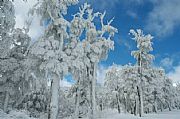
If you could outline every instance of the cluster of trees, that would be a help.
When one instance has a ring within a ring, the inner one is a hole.
[[[72,20],[67,20],[65,17],[68,7],[78,4],[78,0],[37,0],[37,2],[29,12],[31,16],[36,14],[41,17],[40,24],[48,20],[44,34],[33,42],[28,35],[29,28],[31,24],[32,20],[27,20],[26,25],[23,29],[15,28],[15,13],[12,1],[8,0],[1,0],[0,3],[0,106],[7,114],[10,109],[25,109],[30,112],[30,115],[36,117],[40,116],[40,113],[44,113],[48,119],[55,119],[70,116],[73,118],[77,118],[86,116],[90,119],[95,119],[95,117],[97,110],[103,110],[107,108],[112,108],[117,107],[119,112],[124,108],[125,111],[135,114],[140,114],[140,117],[145,112],[149,113],[153,111],[157,112],[158,109],[173,108],[180,108],[179,93],[179,84],[175,90],[172,86],[172,82],[168,79],[163,70],[151,66],[151,63],[154,57],[148,52],[152,51],[151,35],[144,35],[141,30],[137,30],[137,32],[133,30],[130,31],[137,43],[137,51],[132,52],[132,54],[137,60],[137,65],[133,66],[129,65],[119,68],[119,66],[113,65],[108,71],[106,75],[106,82],[104,86],[100,86],[96,84],[98,63],[107,58],[109,50],[113,50],[114,46],[113,37],[118,31],[115,27],[111,26],[113,19],[106,23],[103,21],[106,13],[94,12],[90,5],[86,3],[80,7],[78,12],[74,14]],[[69,89],[60,88],[60,80],[70,73],[75,81],[75,84]],[[111,95],[115,93],[115,97]]]
[[[15,29],[14,27],[15,23],[15,19],[14,12],[15,14],[14,8],[12,2],[11,2],[7,0],[3,0],[5,1],[0,1],[0,93],[4,95],[4,105],[0,106],[3,107],[4,111],[7,112],[7,108],[9,103],[13,103],[11,104],[14,105],[14,100],[18,100],[18,98],[26,93],[27,89],[28,89],[27,85],[29,85],[27,81],[24,77],[25,77],[25,72],[24,61],[26,58],[26,52],[30,43],[30,37],[21,29]]]
[[[1,49],[1,59],[0,63],[1,77],[1,94],[6,96],[2,96],[4,110],[6,113],[11,100],[14,102],[10,107],[24,108],[30,111],[34,106],[34,110],[39,111],[47,111],[49,119],[54,119],[58,118],[59,109],[60,85],[60,80],[63,80],[64,75],[71,74],[76,82],[76,106],[74,117],[79,116],[79,110],[81,90],[80,85],[87,85],[87,89],[85,97],[87,97],[89,118],[95,118],[96,98],[95,94],[96,90],[96,75],[98,63],[107,57],[109,50],[113,49],[115,43],[112,41],[114,34],[118,30],[111,25],[112,19],[108,23],[104,23],[104,19],[105,13],[94,12],[90,5],[86,3],[80,7],[78,12],[74,15],[72,20],[68,21],[63,17],[67,14],[67,10],[69,6],[77,4],[79,0],[47,0],[37,1],[33,8],[29,11],[29,15],[38,14],[41,18],[40,22],[42,25],[45,20],[50,20],[50,21],[43,35],[30,45],[31,38],[27,35],[31,21],[27,20],[25,29],[14,29],[15,24],[14,7],[11,1],[7,0],[0,1],[0,2],[1,12],[0,10],[1,17],[0,32],[1,39],[0,43]],[[98,28],[95,23],[95,18],[100,25]],[[50,86],[48,86],[48,78],[50,81]],[[17,99],[11,99],[15,96]]]
[[[119,66],[114,64],[113,66],[109,67],[106,73],[105,81],[105,85],[104,86],[108,89],[107,92],[114,100],[109,100],[110,102],[109,103],[111,107],[116,108],[117,108],[119,113],[122,111],[141,116],[145,113],[157,112],[159,110],[163,111],[165,109],[169,109],[169,111],[176,108],[179,109],[179,90],[177,85],[176,89],[173,85],[172,80],[167,77],[163,68],[160,68],[152,66],[152,61],[155,57],[151,54],[148,53],[153,50],[151,41],[153,37],[150,35],[144,35],[142,31],[140,30],[135,31],[130,29],[130,33],[134,36],[133,39],[137,42],[137,46],[138,50],[136,51],[132,51],[132,55],[137,59],[137,63],[134,65],[129,64],[124,66]]]

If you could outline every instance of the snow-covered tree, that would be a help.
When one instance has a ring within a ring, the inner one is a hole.
[[[161,110],[168,108],[171,112],[172,108],[175,108],[175,90],[173,86],[172,82],[167,76],[165,73],[164,69],[160,68],[156,68],[152,67],[146,74],[146,80],[144,88],[144,93],[145,99],[144,97],[145,104],[143,105],[146,105],[145,110],[146,108],[145,112],[149,113],[150,112],[157,112],[159,110],[163,111]]]
[[[64,75],[67,74],[69,66],[67,66],[71,63],[70,56],[69,58],[65,51],[67,46],[65,43],[69,38],[69,36],[67,32],[67,28],[69,24],[69,22],[68,21],[64,19],[63,15],[67,13],[67,7],[78,2],[77,0],[53,1],[55,0],[46,0],[42,1],[39,1],[29,13],[32,14],[35,12],[40,15],[41,15],[42,19],[41,18],[41,23],[45,20],[51,19],[51,23],[48,26],[43,36],[36,41],[33,45],[31,49],[30,54],[35,57],[40,60],[40,64],[39,66],[40,70],[44,71],[46,75],[50,75],[51,79],[51,96],[49,118],[52,119],[56,119],[58,115],[59,103],[59,89],[60,79],[62,80]]]
[[[116,102],[118,110],[119,113],[120,111],[120,109],[124,109],[121,111],[128,112],[133,114],[137,114],[137,88],[136,90],[137,84],[137,67],[136,67],[129,65],[122,66],[120,67],[115,65],[109,68],[106,74],[105,81],[106,79],[105,86],[109,89],[110,93],[115,93],[116,95]]]
[[[121,69],[115,65],[113,65],[113,66],[109,68],[106,74],[105,81],[105,88],[106,86],[109,90],[109,93],[114,93],[115,95],[115,96],[117,103],[118,112],[120,113],[121,111],[120,96],[122,93],[121,91],[123,91],[123,82],[124,84],[122,77],[121,79],[121,75],[120,72],[121,74]]]
[[[4,111],[7,112],[9,101],[12,97],[16,97],[13,99],[14,103],[19,99],[18,95],[20,91],[23,91],[22,86],[23,85],[18,85],[25,81],[26,83],[24,76],[24,72],[25,66],[24,68],[23,62],[26,57],[25,53],[27,50],[28,45],[29,47],[30,37],[21,29],[15,29],[14,26],[15,24],[14,7],[11,1],[7,0],[3,0],[5,1],[0,1],[0,18],[1,16],[0,23],[0,65],[1,78],[0,76],[1,84],[1,92],[4,92],[5,94],[4,107]]]
[[[48,74],[52,77],[52,100],[51,111],[52,118],[57,118],[58,102],[58,98],[57,94],[59,86],[59,77],[61,78],[69,72],[73,72],[84,73],[84,71],[88,72],[87,76],[91,84],[90,87],[90,91],[91,111],[91,115],[95,115],[94,114],[96,103],[95,96],[96,74],[96,68],[99,61],[105,58],[109,49],[113,48],[113,42],[110,40],[116,31],[118,30],[111,26],[110,25],[111,21],[106,25],[104,25],[103,18],[105,14],[97,13],[93,13],[93,11],[88,4],[84,4],[80,9],[79,13],[75,14],[73,20],[70,22],[64,19],[63,16],[66,12],[67,8],[69,5],[77,3],[77,1],[44,1],[39,3],[39,5],[34,6],[30,13],[37,11],[42,16],[42,20],[47,19],[52,19],[46,30],[45,34],[38,40],[34,43],[31,49],[30,54],[41,60],[40,67],[41,71],[42,70]],[[98,30],[93,22],[95,17],[100,17],[101,29],[102,30]],[[83,30],[85,33],[85,40],[81,42],[80,38]],[[109,34],[107,38],[103,36],[106,32]],[[89,17],[85,17],[85,13],[87,16]],[[70,32],[67,30],[70,29]]]
[[[148,35],[144,35],[142,30],[138,29],[137,31],[131,30],[130,29],[130,33],[135,37],[133,39],[137,42],[137,46],[138,50],[137,51],[133,51],[132,54],[136,59],[137,60],[137,64],[139,68],[138,70],[139,78],[138,83],[140,84],[137,86],[139,101],[139,114],[140,118],[142,116],[144,112],[143,109],[144,109],[143,104],[143,76],[144,72],[143,71],[144,69],[148,69],[149,68],[151,63],[154,58],[154,56],[150,54],[147,54],[154,49],[152,47],[152,43],[151,41],[153,37],[149,34]]]
[[[97,92],[96,90],[97,94],[96,92],[97,98],[97,102],[96,100],[98,107],[98,108],[101,112],[102,111],[109,108],[110,107],[108,103],[109,103],[108,97],[112,97],[110,95],[110,93],[108,93],[108,89],[104,86],[102,85],[98,85],[97,88]]]
[[[160,75],[159,76],[160,69],[153,67],[151,67],[151,68],[147,70],[147,69],[143,72],[146,72],[143,74],[145,74],[144,78],[145,81],[143,91],[144,89],[144,112],[148,113],[153,112],[157,112],[158,101],[161,97],[160,97],[162,93],[161,88],[160,84],[161,86],[163,83],[161,79],[162,79]]]
[[[90,90],[89,88],[90,100],[89,98],[90,104],[90,118],[94,118],[96,107],[96,93],[95,95],[96,89],[96,80],[97,64],[102,60],[106,58],[107,56],[108,51],[113,48],[113,41],[111,41],[112,38],[115,32],[118,30],[110,25],[112,21],[112,20],[106,25],[104,25],[104,19],[105,13],[93,13],[93,9],[90,8],[90,5],[89,5],[85,3],[80,9],[80,12],[74,15],[74,22],[77,24],[73,24],[72,28],[73,27],[75,28],[73,32],[74,33],[80,37],[82,35],[84,30],[85,39],[82,41],[81,47],[82,45],[84,49],[82,50],[84,51],[83,60],[79,60],[85,64],[85,71],[87,75],[85,76],[88,78],[89,86]],[[96,18],[96,17],[100,19],[101,26],[99,31],[95,24],[94,22],[94,18]],[[103,36],[105,35],[103,34],[108,33],[108,37]]]
[[[175,89],[176,93],[174,94],[176,95],[175,102],[175,107],[178,109],[180,109],[180,83],[177,83]]]

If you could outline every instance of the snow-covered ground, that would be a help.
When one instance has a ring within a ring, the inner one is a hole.
[[[98,119],[180,119],[180,110],[176,110],[170,111],[160,112],[156,114],[144,114],[142,118],[140,118],[140,117],[129,114],[125,114],[123,113],[119,114],[115,111],[111,110],[108,111],[108,110],[104,112],[103,112]]]
[[[36,118],[31,118],[23,111],[10,111],[9,114],[4,113],[1,109],[0,111],[0,119],[34,119]]]
[[[176,119],[180,119],[180,110],[176,110],[170,111],[160,112],[156,114],[146,114],[141,118],[140,117],[129,114],[123,114],[125,113],[119,114],[118,114],[116,110],[107,110],[102,112],[101,112],[96,119]],[[38,119],[36,118],[31,118],[27,116],[28,115],[24,113],[26,112],[20,111],[12,111],[8,114],[5,114],[1,109],[0,111],[0,119]],[[45,118],[40,118],[43,119]],[[69,119],[71,119],[70,117]]]

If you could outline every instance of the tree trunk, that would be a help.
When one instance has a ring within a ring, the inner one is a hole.
[[[142,84],[141,84],[141,87],[140,87],[140,108],[142,109],[140,110],[141,112],[140,112],[141,113],[141,116],[140,117],[142,117],[144,112],[144,106],[143,106],[143,92],[142,92]],[[141,82],[142,83],[142,82]]]
[[[144,111],[143,108],[144,108],[143,105],[143,98],[142,85],[143,80],[142,79],[142,63],[141,59],[142,61],[141,57],[141,53],[140,52],[138,59],[138,73],[140,77],[140,82],[138,87],[137,85],[138,90],[136,91],[138,91],[139,103],[139,116],[142,117]]]
[[[93,74],[91,81],[90,88],[90,98],[91,106],[90,115],[90,119],[95,119],[96,105],[96,95],[95,97],[96,93],[96,74],[97,68],[96,70],[97,66],[97,63],[94,63],[93,66],[92,70],[93,70],[92,74]]]
[[[51,98],[50,109],[49,114],[50,112],[48,119],[57,119],[59,108],[59,95],[60,81],[59,76],[57,74],[53,73],[52,76],[53,80],[52,81]],[[61,77],[62,79],[62,75],[61,73]]]
[[[118,113],[121,113],[120,104],[120,100],[117,92],[116,97],[118,105]]]
[[[163,110],[163,103],[162,102],[160,103],[161,113]]]
[[[80,100],[80,95],[79,82],[81,81],[78,81],[78,85],[76,93],[76,101],[75,114],[75,119],[78,118],[79,114],[79,108],[80,104],[79,106]]]
[[[124,98],[124,103],[125,113],[127,113],[127,97]]]
[[[141,86],[137,86],[138,90],[139,104],[139,116],[142,117],[143,113],[143,100],[142,91],[142,87]]]
[[[8,110],[9,98],[9,92],[7,90],[5,93],[4,105],[3,109],[5,113],[6,111],[6,114]]]
[[[170,103],[168,101],[168,107],[169,111],[172,111]]]
[[[92,89],[92,81],[90,81],[90,112],[89,119],[94,119],[94,116],[93,118],[94,115],[93,104],[93,100],[92,96],[93,98]]]
[[[135,113],[133,114],[137,115],[138,113],[138,97],[136,95],[135,104]]]
[[[96,105],[96,80],[97,74],[96,76],[97,68],[97,63],[95,63],[94,66],[93,78],[92,83],[92,89],[93,103],[93,119],[95,119]]]
[[[157,97],[155,92],[154,95],[154,112],[157,113]]]
[[[102,112],[103,108],[103,103],[101,101],[100,105],[100,109]]]
[[[157,113],[157,102],[155,102],[154,107],[154,112]]]

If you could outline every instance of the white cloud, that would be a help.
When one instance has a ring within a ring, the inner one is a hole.
[[[73,83],[69,82],[65,79],[64,79],[60,81],[60,87],[71,87]]]
[[[128,10],[126,13],[128,13],[126,14],[132,18],[137,19],[138,17],[137,13],[133,12],[135,11]]]
[[[173,59],[169,58],[165,57],[167,58],[162,59],[160,63],[163,67],[167,68],[171,68],[173,64]]]
[[[26,2],[25,2],[22,0],[15,0],[14,3],[15,11],[16,23],[15,27],[18,28],[23,28],[25,24],[25,20],[29,19],[28,18],[27,14],[30,8],[32,8],[32,6],[38,1],[36,0],[29,0]],[[29,34],[32,39],[36,39],[38,37],[43,33],[44,29],[41,25],[40,27],[39,20],[40,22],[40,18],[36,16],[34,16],[33,19],[33,21],[30,27],[30,30],[28,34]]]
[[[83,3],[88,2],[89,3],[99,10],[104,10],[111,9],[118,6],[117,5],[117,4],[121,4],[128,5],[132,4],[135,5],[140,5],[144,3],[144,0],[123,0],[125,1],[121,0],[80,0],[80,3]]]
[[[169,78],[173,80],[174,83],[178,83],[179,82],[180,84],[180,65],[178,66],[177,66],[173,68],[175,70],[173,71],[172,71],[167,74]]]
[[[161,37],[171,35],[173,33],[174,29],[178,27],[180,24],[180,0],[161,0],[157,2],[157,0],[155,3],[155,0],[150,0],[154,5],[154,6],[153,10],[149,13],[147,20],[147,24],[146,29],[150,31],[155,33],[156,35]]]
[[[93,8],[104,11],[108,9],[113,9],[111,8],[115,7],[115,5],[121,1],[117,0],[80,0],[80,2],[81,4],[87,2],[91,4],[92,6],[93,4]]]
[[[107,71],[108,67],[104,65],[99,65],[97,71],[97,83],[102,84],[103,86],[104,82],[105,76],[106,74],[106,69]]]

